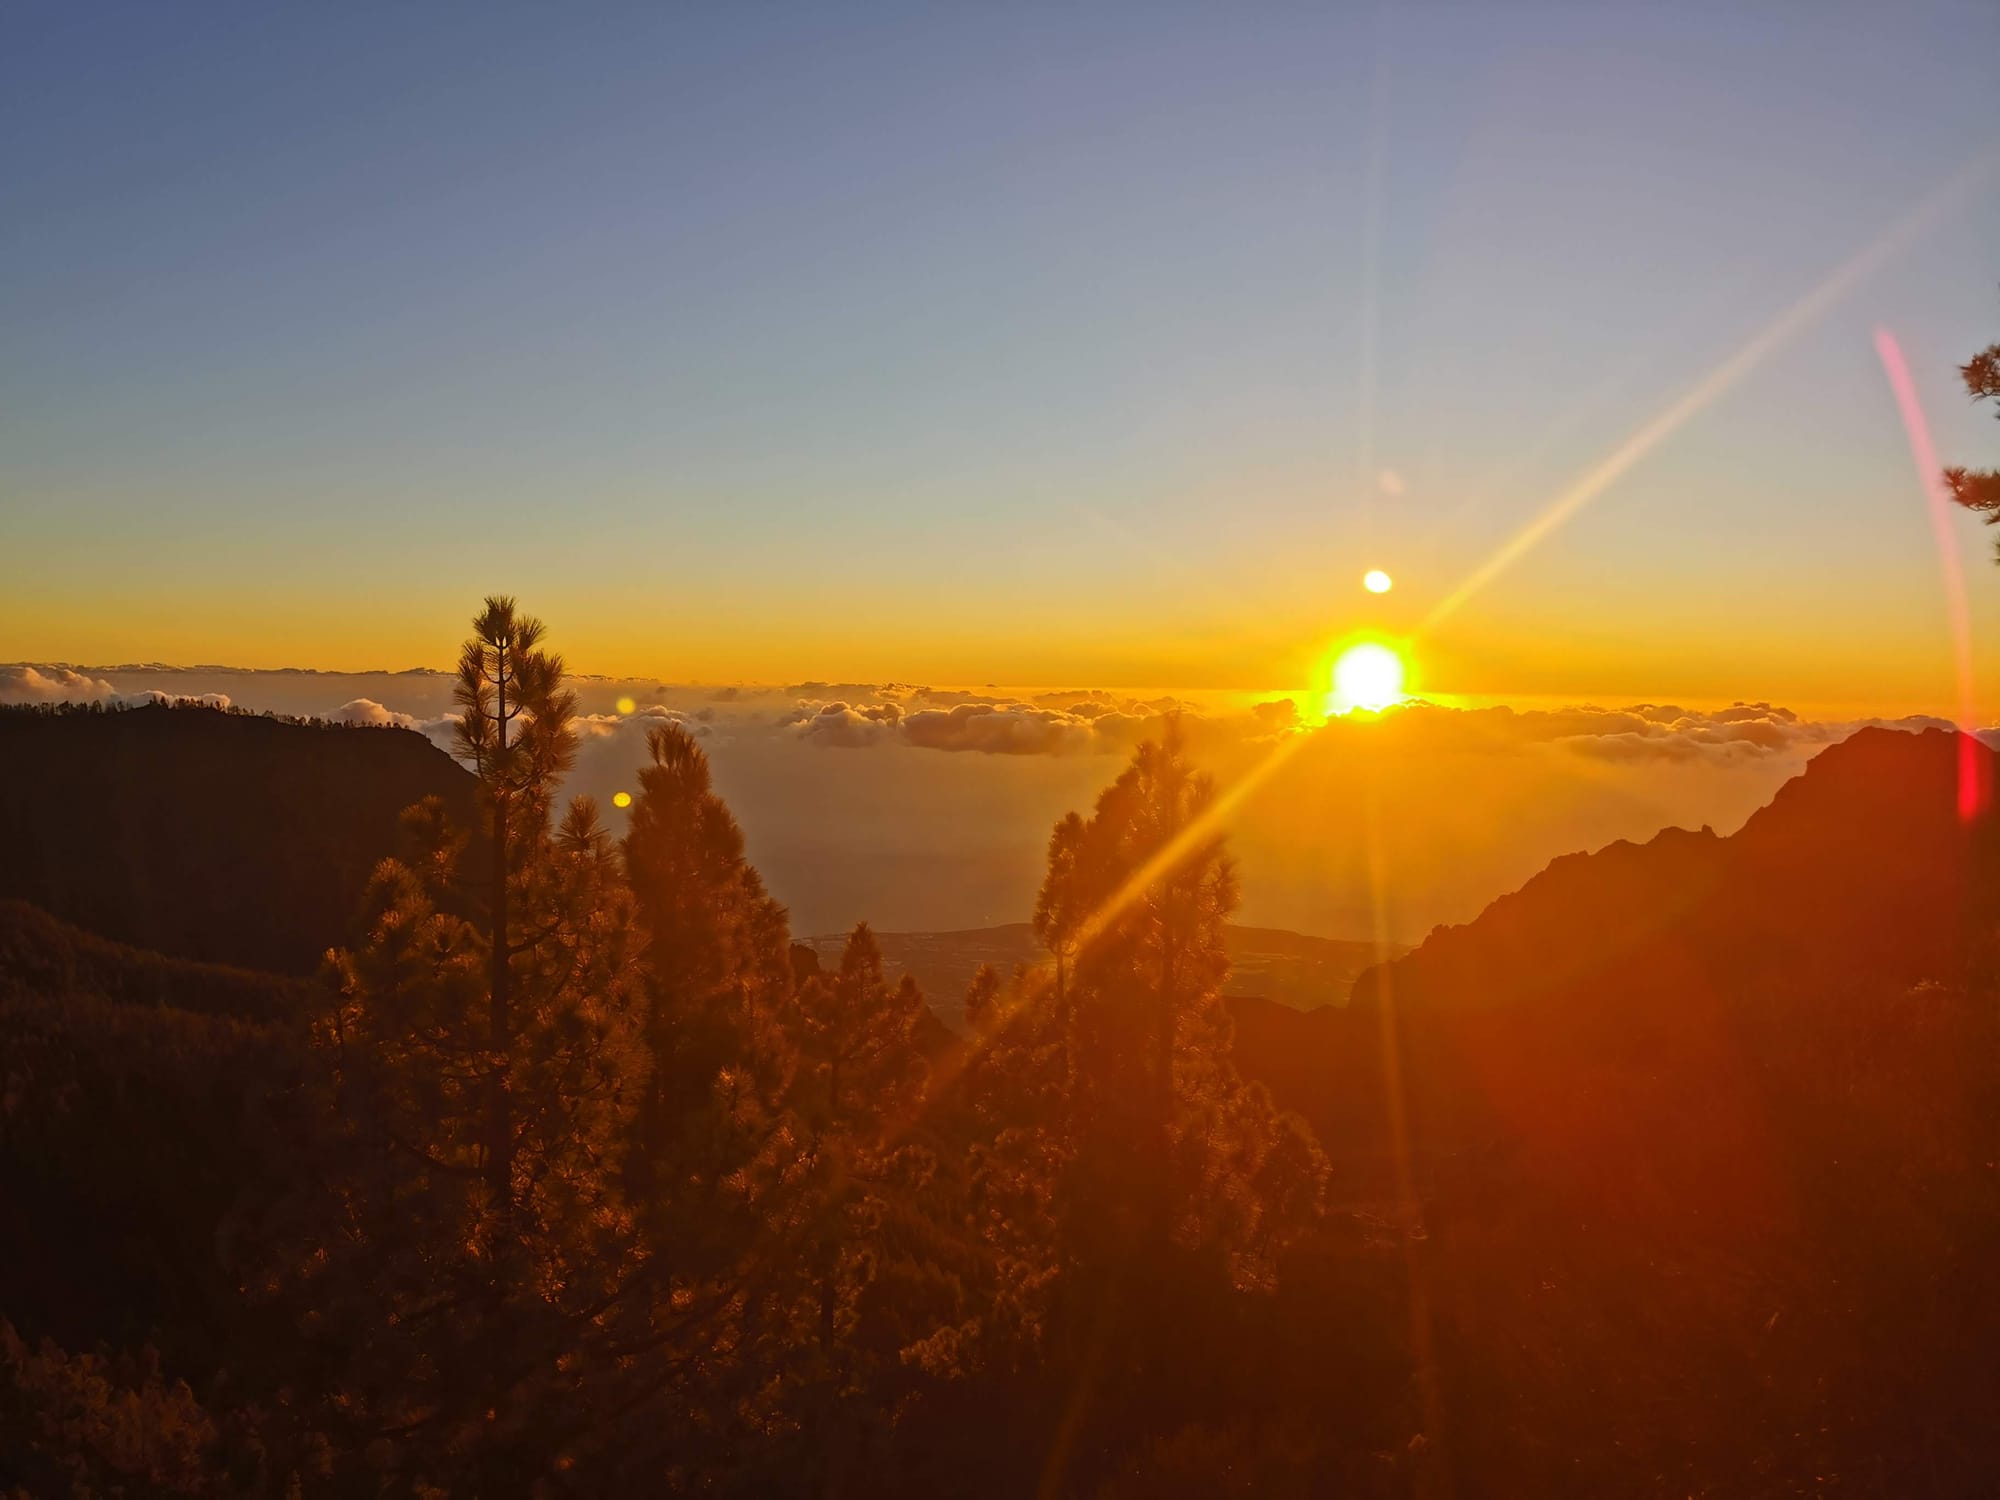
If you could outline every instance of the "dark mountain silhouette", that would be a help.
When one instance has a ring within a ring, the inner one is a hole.
[[[1590,1148],[1592,1128],[1632,1115],[1646,1097],[1663,1109],[1706,1091],[1714,1107],[1755,1094],[1753,1074],[1796,1048],[1798,1028],[1821,1031],[1849,1007],[1899,995],[1922,980],[1962,986],[1977,955],[1979,924],[1992,920],[1997,829],[1992,815],[1960,816],[1961,775],[1991,787],[1994,755],[1982,746],[1941,730],[1915,734],[1871,728],[1824,752],[1730,838],[1670,829],[1649,842],[1560,859],[1466,926],[1438,929],[1413,954],[1363,975],[1355,987],[1356,1018],[1394,1015],[1414,1123],[1440,1141],[1508,1134]]]
[[[1239,1008],[1239,1048],[1250,1070],[1269,1073],[1283,1100],[1332,1126],[1341,1105],[1311,1083],[1363,1085],[1371,1101],[1337,1126],[1344,1137],[1379,1119],[1383,1015],[1394,1016],[1405,1084],[1438,1129],[1468,1113],[1491,1090],[1539,1092],[1560,1061],[1627,1062],[1653,1076],[1680,1047],[1730,1046],[1758,1024],[1759,1003],[1809,995],[1830,1013],[1855,997],[1897,992],[1925,980],[1962,985],[1980,952],[1979,934],[1995,914],[2000,835],[1989,805],[1996,757],[1982,745],[1949,733],[1867,729],[1821,753],[1732,837],[1670,828],[1644,844],[1625,842],[1555,860],[1519,890],[1496,899],[1470,924],[1438,928],[1411,953],[1359,975],[1349,1008],[1293,1018],[1256,1005]],[[1959,814],[1961,775],[1972,776],[1982,811],[1969,819]],[[1488,1087],[1465,1093],[1468,1069]]]
[[[1732,837],[1680,831],[1559,860],[1465,926],[1440,929],[1411,954],[1362,975],[1350,1006],[1300,1013],[1257,1001],[1235,1002],[1237,1064],[1315,1126],[1355,1221],[1403,1245],[1434,1322],[1435,1372],[1460,1472],[1503,1474],[1510,1493],[1700,1493],[1716,1454],[1729,1452],[1747,1492],[1783,1492],[1779,1476],[1832,1475],[1859,1492],[1973,1493],[1991,1480],[1990,1414],[2000,1394],[1990,1343],[2000,1310],[1989,1267],[2000,1250],[2000,1186],[1992,1166],[2000,1065],[1990,948],[1996,902],[1992,753],[1948,732],[1866,731],[1825,751]],[[1960,816],[1965,777],[1981,811]],[[1925,1454],[1920,1480],[1903,1463]]]
[[[1560,858],[1522,889],[1491,904],[1473,924],[1437,929],[1415,953],[1366,979],[1360,999],[1386,984],[1404,1002],[1484,1006],[1559,999],[1567,990],[1606,982],[1737,987],[1769,981],[1795,987],[1802,979],[1842,987],[1885,980],[1948,979],[1963,974],[1976,893],[1992,870],[1995,841],[1992,817],[1959,815],[1960,775],[1969,771],[1980,790],[1992,786],[1994,755],[1984,746],[1937,729],[1920,734],[1869,728],[1824,752],[1731,838],[1671,829],[1641,846],[1619,842],[1595,854]]]
[[[317,725],[203,708],[157,706],[121,711],[0,711],[0,896],[21,899],[99,935],[181,958],[296,974],[312,972],[327,946],[348,941],[365,882],[378,860],[398,849],[401,810],[429,795],[440,796],[459,827],[475,827],[474,781],[450,757],[413,731]]]

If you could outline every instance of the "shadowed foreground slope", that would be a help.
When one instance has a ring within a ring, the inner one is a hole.
[[[1161,989],[1140,942],[1092,975],[1098,1044],[1078,1070],[1094,1134],[1071,1134],[1054,1008],[973,1007],[978,1046],[955,1046],[859,932],[830,972],[786,938],[689,741],[663,740],[643,789],[636,927],[601,838],[563,854],[605,875],[575,930],[627,942],[617,993],[645,1023],[657,1112],[634,1114],[618,1173],[576,1177],[629,1214],[551,1215],[552,1234],[634,1234],[648,1257],[619,1262],[583,1240],[568,1275],[638,1267],[576,1319],[537,1292],[482,1291],[465,1235],[427,1227],[475,1178],[380,1123],[417,1119],[446,1069],[390,1050],[436,1030],[382,1024],[327,1063],[356,996],[335,1012],[312,985],[150,955],[0,902],[0,1204],[0,1365],[0,1483],[62,1494],[81,1476],[164,1494],[383,1494],[385,1475],[445,1473],[450,1494],[510,1493],[531,1472],[553,1493],[1123,1495],[1976,1494],[1994,1487],[2000,1244],[2000,1039],[1991,962],[1993,818],[1960,819],[1958,741],[1883,732],[1828,750],[1734,837],[1681,833],[1563,859],[1479,917],[1367,976],[1346,1008],[1229,1001],[1234,1064],[1312,1122],[1325,1156],[1231,1080],[1221,1017],[1168,1076],[1185,1095],[1173,1158],[1125,1124]],[[467,940],[402,950],[428,923],[377,922],[356,982],[427,1006],[474,990],[441,987]],[[405,739],[190,713],[248,742],[330,748],[371,776],[378,747]],[[256,910],[265,870],[203,853],[183,866],[209,902]],[[651,1297],[652,1276],[692,1264],[713,1295]],[[1220,1009],[1221,902],[1204,930]],[[1258,1150],[1185,1158],[1192,1144],[1234,1139]],[[1236,1260],[1186,1236],[1241,1232]],[[1297,1226],[1262,1263],[1265,1223]],[[387,910],[420,912],[407,879]],[[853,1167],[820,1171],[830,1141]]]

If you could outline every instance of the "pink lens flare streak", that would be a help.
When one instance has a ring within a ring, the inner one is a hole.
[[[1958,696],[1959,757],[1957,802],[1960,819],[1969,820],[1982,811],[1986,798],[1973,731],[1976,721],[1970,621],[1961,550],[1953,523],[1954,505],[1945,485],[1929,428],[1908,364],[1894,335],[1884,327],[1876,329],[1874,343],[1897,404],[1928,509],[1937,549],[1954,649]]]

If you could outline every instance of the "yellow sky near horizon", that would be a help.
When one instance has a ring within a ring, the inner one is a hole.
[[[898,681],[964,687],[1028,683],[1152,693],[1293,696],[1321,691],[1337,644],[1358,628],[1401,639],[1409,616],[1356,604],[1346,611],[1347,629],[1313,629],[1311,620],[1165,630],[1123,639],[1088,629],[982,638],[963,624],[881,621],[818,629],[803,617],[683,619],[658,628],[630,625],[590,599],[556,592],[522,601],[549,620],[552,641],[577,672],[635,681],[749,683]],[[1664,621],[1570,618],[1554,607],[1534,614],[1468,609],[1436,637],[1410,645],[1411,691],[1443,701],[1539,705],[1580,702],[1678,701],[1698,705],[1765,700],[1824,717],[1956,712],[1950,641],[1941,604],[1926,600],[1901,617],[1869,618],[1857,610],[1799,622],[1793,633],[1733,632],[1698,617]],[[87,618],[68,619],[16,594],[0,603],[0,658],[101,667],[139,661],[352,672],[450,666],[469,611],[462,602],[369,601],[360,609],[250,591],[205,597],[107,600]],[[1977,625],[2000,637],[2000,582],[1983,565],[1968,581]],[[1983,721],[2000,712],[2000,654],[1975,651],[1976,701]]]

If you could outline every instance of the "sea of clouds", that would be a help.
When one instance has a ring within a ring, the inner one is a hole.
[[[1016,691],[887,683],[693,684],[577,677],[579,756],[571,787],[609,805],[616,791],[634,789],[650,729],[679,723],[708,749],[718,785],[744,825],[750,852],[802,932],[829,932],[866,917],[887,930],[947,929],[1022,919],[1032,907],[1049,827],[1067,810],[1087,809],[1135,746],[1175,722],[1196,758],[1226,783],[1284,749],[1283,768],[1245,802],[1230,834],[1242,870],[1245,920],[1345,937],[1373,930],[1376,867],[1394,874],[1393,934],[1417,938],[1435,922],[1463,920],[1556,855],[1677,825],[1733,829],[1819,750],[1873,723],[1911,730],[1950,726],[1935,718],[1813,720],[1766,701],[1707,707],[1652,703],[1547,709],[1411,703],[1386,714],[1318,722],[1289,698],[1230,701],[1093,689]],[[451,675],[433,671],[357,673],[35,663],[0,666],[0,704],[90,702],[128,707],[179,700],[412,731],[450,752],[456,725]]]

